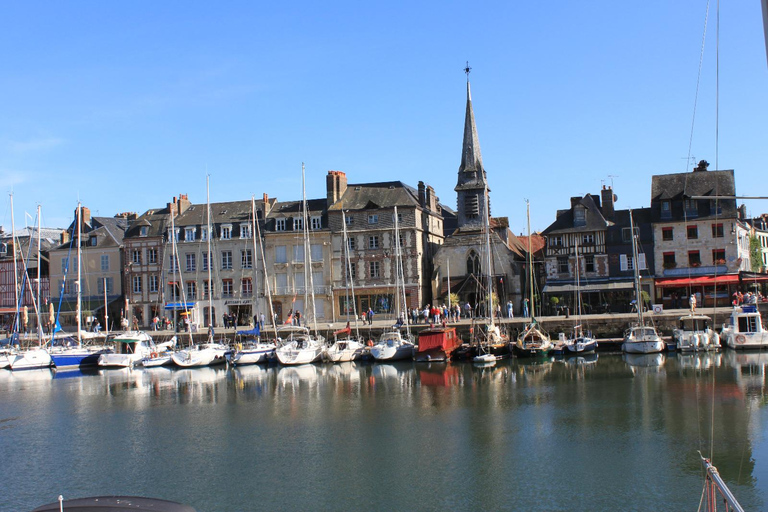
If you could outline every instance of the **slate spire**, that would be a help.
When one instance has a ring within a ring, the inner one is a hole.
[[[459,168],[457,184],[454,190],[457,192],[457,219],[459,227],[482,227],[484,218],[489,214],[486,202],[486,194],[490,189],[487,183],[486,174],[483,165],[479,142],[472,104],[470,85],[468,77],[469,65],[465,70],[467,77],[467,97],[461,163]]]
[[[470,83],[467,79],[467,96],[465,120],[461,162],[459,172],[477,172],[483,175],[481,179],[485,179],[480,147],[471,99]],[[461,183],[461,176],[459,180]]]

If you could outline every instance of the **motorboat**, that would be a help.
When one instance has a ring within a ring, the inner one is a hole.
[[[761,316],[755,304],[749,305],[735,306],[732,311],[728,323],[724,325],[721,334],[721,338],[725,338],[726,345],[730,348],[735,349],[759,349],[768,347],[768,333],[762,326]]]
[[[452,352],[456,350],[461,344],[461,340],[457,334],[455,327],[444,327],[440,328],[432,328],[421,331],[418,337],[418,345],[414,357],[417,362],[436,362],[447,361],[451,356]]]
[[[313,363],[318,361],[322,358],[324,350],[324,339],[320,336],[311,335],[307,327],[297,326],[287,326],[278,330],[278,339],[275,354],[280,364],[285,365],[300,365]]]
[[[407,336],[404,337],[399,330],[395,329],[381,333],[378,341],[370,350],[371,355],[377,360],[382,361],[392,361],[404,359],[410,359],[413,357],[415,346],[411,338]]]
[[[676,344],[677,350],[685,352],[690,351],[707,351],[718,350],[721,348],[720,341],[720,337],[710,326],[711,320],[708,316],[700,315],[696,315],[692,314],[680,317],[679,322],[680,327],[672,331],[673,338]]]
[[[156,348],[151,336],[142,331],[128,331],[113,338],[115,349],[114,353],[104,353],[99,356],[98,362],[98,366],[102,368],[129,368],[141,364],[142,359],[149,357],[154,352],[156,352]]]
[[[657,332],[655,327],[647,325],[638,325],[630,328],[625,332],[625,336],[622,345],[622,351],[631,354],[649,354],[662,352],[665,347],[665,343]]]

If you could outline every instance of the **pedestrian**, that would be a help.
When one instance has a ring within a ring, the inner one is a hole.
[[[295,323],[297,326],[301,326],[301,315],[300,311],[297,310],[295,313],[294,317],[295,319]]]
[[[691,294],[689,301],[690,307],[692,313],[695,313],[697,304],[697,300],[695,294]]]
[[[371,326],[374,318],[374,314],[375,314],[371,307],[368,311],[367,313],[368,319],[368,324]]]
[[[265,319],[265,314],[263,313],[261,313],[259,319],[259,326],[262,331],[264,329]]]
[[[529,300],[528,298],[524,298],[522,303],[523,305],[523,317],[528,317],[529,315]]]
[[[93,328],[94,332],[98,334],[100,332],[101,328],[100,322],[97,320],[95,320],[95,323]]]
[[[513,305],[511,301],[508,301],[507,304],[507,315],[510,319],[514,318],[514,316]]]
[[[472,308],[470,303],[468,302],[466,302],[464,308],[465,306],[465,314],[466,318],[471,318],[472,315],[471,314]]]
[[[501,318],[501,311],[502,313],[501,305],[499,304],[497,304],[496,309],[496,318],[500,320]]]

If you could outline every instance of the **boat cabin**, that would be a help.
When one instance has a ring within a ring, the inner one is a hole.
[[[744,305],[743,307],[735,307],[730,319],[730,324],[734,329],[735,332],[744,333],[762,332],[761,318],[760,314],[754,305]]]
[[[419,333],[418,342],[418,354],[435,353],[450,357],[451,353],[459,347],[462,342],[454,327],[447,327],[443,328],[433,328],[424,330]]]
[[[709,329],[711,320],[709,317],[702,315],[689,315],[680,317],[679,328],[684,331],[699,332],[705,331]]]

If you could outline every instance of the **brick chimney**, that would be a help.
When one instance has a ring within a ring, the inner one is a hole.
[[[423,181],[419,181],[418,184],[418,200],[421,207],[425,207],[426,205],[426,187]]]
[[[60,242],[62,246],[70,241],[70,235],[69,231],[65,230],[61,232],[60,237]]]
[[[89,208],[82,206],[81,205],[82,213],[82,219],[84,226],[90,226],[91,224],[91,213]]]
[[[602,208],[602,212],[603,216],[606,220],[613,220],[615,215],[615,211],[614,204],[617,198],[613,193],[612,188],[604,185],[601,191]]]
[[[188,194],[180,194],[177,204],[178,215],[183,213],[192,205],[188,198]]]
[[[339,171],[329,170],[326,178],[327,198],[327,205],[330,206],[339,200],[346,190],[347,188],[347,178],[345,172]]]

